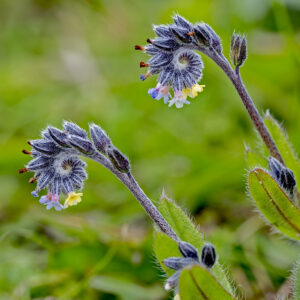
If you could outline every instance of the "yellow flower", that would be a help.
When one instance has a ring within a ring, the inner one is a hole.
[[[186,88],[182,90],[182,92],[183,96],[187,97],[187,96],[191,98],[195,98],[198,94],[198,93],[203,91],[203,89],[205,86],[206,85],[202,85],[196,84],[194,85],[190,88]]]
[[[83,193],[79,193],[71,192],[68,194],[67,200],[66,198],[64,205],[64,208],[68,208],[66,207],[71,206],[77,205],[79,202],[83,201],[81,199],[81,196],[83,196]]]

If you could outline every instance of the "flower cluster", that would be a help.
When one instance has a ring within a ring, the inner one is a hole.
[[[153,29],[157,36],[155,39],[147,39],[148,45],[144,47],[136,45],[135,50],[142,50],[146,53],[151,56],[148,62],[141,62],[139,67],[150,67],[147,73],[140,76],[143,81],[152,74],[159,74],[158,79],[158,83],[155,88],[149,89],[148,94],[157,100],[163,99],[165,103],[172,107],[173,103],[177,108],[181,108],[185,104],[190,104],[186,97],[195,98],[198,93],[203,91],[204,85],[198,84],[202,77],[203,63],[200,55],[194,51],[209,48],[221,54],[222,50],[220,39],[209,25],[202,23],[192,24],[179,15],[173,16],[174,24],[154,26]],[[173,88],[174,94],[172,99],[170,91]]]
[[[32,140],[28,142],[32,149],[31,151],[23,150],[23,154],[30,154],[33,158],[25,167],[18,172],[23,173],[29,171],[34,172],[34,177],[30,178],[30,183],[37,182],[36,189],[31,193],[35,197],[39,197],[39,192],[44,189],[48,190],[47,194],[40,198],[39,202],[45,205],[47,209],[53,208],[58,211],[81,202],[82,193],[78,192],[83,188],[84,182],[87,178],[86,168],[86,164],[80,157],[80,155],[92,158],[96,152],[105,159],[102,153],[108,157],[112,167],[121,172],[129,172],[129,161],[118,149],[113,146],[110,140],[102,129],[98,126],[94,124],[90,124],[90,130],[91,140],[87,137],[87,132],[74,123],[70,122],[63,122],[63,131],[49,125],[41,134],[42,139]],[[61,194],[67,195],[63,206],[60,202],[60,198]]]
[[[232,36],[231,45],[230,57],[232,62],[235,67],[239,67],[242,66],[245,61],[247,57],[247,45],[245,36],[243,36],[234,33]]]
[[[200,265],[205,267],[209,269],[213,267],[216,261],[216,252],[214,247],[210,244],[205,244],[202,250],[201,257],[201,261],[200,263],[198,252],[196,248],[190,244],[186,242],[180,241],[178,245],[179,250],[183,257],[184,258],[178,257],[171,257],[164,260],[163,263],[168,267],[176,271],[172,276],[168,278],[165,285],[165,290],[169,290],[178,286],[178,282],[181,271],[185,268],[192,265]]]
[[[44,204],[48,210],[53,207],[59,211],[71,205],[75,205],[81,201],[82,193],[76,193],[75,190],[82,190],[84,181],[87,177],[86,168],[86,163],[81,160],[79,156],[79,151],[71,145],[79,141],[85,141],[87,135],[85,131],[75,124],[70,122],[64,122],[63,126],[64,132],[54,127],[48,127],[41,133],[42,139],[32,140],[27,143],[33,148],[31,152],[23,150],[23,153],[30,154],[33,158],[23,170],[34,172],[34,176],[29,182],[37,181],[37,187],[32,193],[33,197],[38,197],[41,190],[47,188],[48,193],[40,198],[40,203]],[[64,206],[60,203],[60,195],[63,193],[67,195]]]

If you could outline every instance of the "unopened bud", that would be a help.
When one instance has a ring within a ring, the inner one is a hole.
[[[201,260],[204,265],[209,268],[213,267],[216,261],[216,252],[214,246],[210,244],[205,244],[202,250],[201,259]]]
[[[70,148],[69,144],[68,143],[68,138],[66,133],[54,127],[50,127],[50,125],[47,129],[48,133],[52,140],[58,144],[58,145],[63,147]]]
[[[68,140],[69,140],[69,144],[71,145],[80,152],[87,155],[90,155],[94,153],[94,149],[92,144],[89,140],[76,135],[69,135]]]
[[[219,37],[216,33],[208,24],[204,24],[204,25],[207,30],[207,31],[210,35],[211,41],[211,45],[218,53],[222,53],[222,46],[220,37]]]
[[[38,140],[34,140],[30,141],[30,144],[35,150],[40,152],[46,155],[47,156],[51,156],[55,154],[59,153],[61,148],[57,146],[55,142],[48,140],[40,139]]]
[[[186,43],[190,43],[192,42],[192,38],[189,31],[185,28],[180,27],[176,26],[170,26],[170,29],[174,36],[177,40],[179,42]]]
[[[292,171],[281,164],[276,158],[270,156],[269,160],[269,164],[270,172],[272,176],[277,182],[280,186],[289,192],[291,196],[293,196],[295,185],[296,187],[296,181],[294,175]]]
[[[204,23],[200,23],[202,24],[197,24],[194,29],[194,34],[195,38],[199,45],[203,47],[207,47],[210,46],[211,42],[211,38],[209,33]]]
[[[176,271],[178,272],[175,272],[172,276],[168,278],[166,282],[164,287],[166,291],[172,290],[171,289],[176,287],[178,284],[180,273],[180,271]]]
[[[94,145],[97,150],[104,154],[106,154],[106,149],[110,146],[112,145],[111,142],[110,138],[106,135],[105,131],[99,126],[94,124],[91,124],[90,127],[90,135]]]
[[[182,255],[185,257],[191,258],[198,259],[198,252],[196,248],[192,245],[186,242],[180,241],[178,244],[179,249]]]
[[[172,269],[177,270],[181,269],[190,265],[192,265],[196,263],[195,259],[188,257],[183,258],[179,257],[170,257],[163,260],[163,262],[167,267]]]
[[[173,18],[175,24],[179,27],[185,28],[190,31],[192,30],[193,26],[191,23],[181,16],[179,15],[175,15]]]
[[[232,37],[231,44],[231,50],[230,54],[231,60],[234,66],[239,67],[243,64],[247,57],[247,45],[245,36],[243,36],[234,33]]]
[[[113,147],[109,147],[106,152],[110,160],[117,169],[121,172],[122,172],[126,173],[130,171],[130,165],[129,161],[126,156],[122,154],[119,150]]]
[[[82,137],[82,138],[86,138],[87,136],[87,134],[85,130],[80,127],[76,124],[72,122],[64,121],[63,123],[63,127],[65,131],[72,135],[76,135]]]

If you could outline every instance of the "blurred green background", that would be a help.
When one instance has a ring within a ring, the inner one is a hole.
[[[102,124],[116,145],[130,157],[133,173],[145,191],[156,203],[159,199],[162,189],[188,211],[209,241],[214,242],[221,261],[236,284],[238,294],[249,299],[273,299],[278,291],[286,291],[286,280],[299,252],[299,246],[274,234],[259,216],[246,192],[246,165],[244,159],[244,142],[255,144],[256,136],[243,106],[230,82],[214,63],[203,57],[205,68],[202,83],[206,85],[205,91],[180,111],[148,97],[147,90],[155,85],[154,77],[141,83],[138,76],[145,71],[138,68],[139,61],[148,59],[145,54],[133,50],[135,44],[144,44],[146,39],[154,36],[150,25],[171,22],[172,13],[177,12],[193,22],[202,20],[212,25],[223,41],[224,53],[228,54],[232,31],[245,33],[248,39],[248,59],[242,69],[242,75],[249,90],[261,112],[269,108],[275,117],[284,124],[296,149],[300,150],[300,104],[299,97],[300,75],[300,1],[222,0],[203,1],[197,0],[130,0],[126,1],[116,0],[0,0],[0,187],[1,191],[0,214],[0,299],[100,299],[145,300],[170,299],[171,295],[163,291],[164,276],[156,263],[152,248],[153,230],[151,222],[135,199],[117,179],[105,169],[93,162],[88,161],[89,178],[85,185],[83,202],[63,212],[47,211],[29,194],[35,187],[27,183],[31,174],[18,175],[18,170],[30,160],[20,152],[28,146],[25,141],[38,137],[41,129],[49,124],[60,127],[63,119],[74,121],[87,130],[89,121]]]

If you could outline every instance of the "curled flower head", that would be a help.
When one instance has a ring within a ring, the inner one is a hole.
[[[25,170],[34,172],[34,176],[30,182],[37,182],[36,188],[32,193],[33,196],[38,197],[39,192],[44,189],[48,189],[48,195],[40,197],[40,203],[44,204],[48,210],[53,207],[57,210],[64,209],[59,200],[62,193],[68,195],[68,205],[74,205],[74,201],[79,202],[77,197],[74,198],[75,190],[82,190],[84,181],[87,177],[86,168],[86,163],[81,160],[79,156],[80,152],[86,150],[91,151],[91,147],[90,143],[86,138],[86,132],[72,122],[64,122],[64,132],[53,127],[47,127],[42,133],[42,139],[34,140],[29,142],[32,148],[32,152],[26,151],[22,153],[30,154],[33,158],[27,165]]]
[[[42,196],[38,202],[45,205],[47,209],[53,208],[58,211],[71,206],[77,205],[81,200],[83,193],[77,193],[83,189],[84,182],[87,177],[86,168],[86,164],[79,156],[84,156],[90,158],[98,162],[110,170],[114,173],[128,173],[130,170],[130,163],[127,157],[117,148],[112,143],[110,139],[101,127],[95,124],[90,124],[90,137],[88,137],[87,132],[74,123],[70,122],[63,122],[63,131],[49,125],[41,134],[42,138],[37,140],[33,140],[28,142],[32,149],[31,151],[24,150],[21,152],[32,156],[32,160],[28,163],[26,167],[20,170],[19,173],[24,173],[29,171],[34,172],[34,176],[28,181],[31,183],[37,182],[36,188],[31,194],[35,197],[39,197],[39,192],[44,189],[47,189],[47,194]],[[60,202],[60,195],[67,195],[63,206]]]
[[[204,23],[194,25],[189,22],[179,15],[175,15],[173,19],[175,24],[154,26],[153,29],[157,36],[155,39],[147,39],[148,45],[144,47],[142,46],[135,46],[135,49],[143,51],[152,57],[146,62],[141,62],[139,67],[148,67],[148,72],[144,75],[140,75],[143,81],[151,75],[158,74],[158,84],[155,88],[151,88],[148,92],[151,97],[157,100],[163,98],[165,103],[169,103],[169,107],[174,104],[177,108],[181,108],[185,104],[189,104],[187,97],[195,97],[198,92],[202,92],[204,86],[199,86],[198,82],[202,79],[203,63],[201,57],[195,50],[203,50],[210,48],[219,53],[222,51],[221,43],[219,38],[210,26]],[[169,91],[171,88],[174,92],[174,98],[169,100],[170,95]]]

